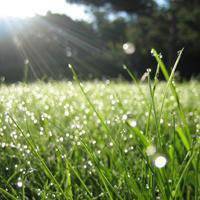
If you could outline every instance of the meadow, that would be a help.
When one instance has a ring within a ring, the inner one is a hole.
[[[134,200],[160,199],[164,200],[175,199],[198,200],[200,196],[200,175],[199,171],[200,149],[200,83],[196,81],[181,83],[176,83],[174,79],[174,71],[177,65],[172,69],[171,74],[167,72],[160,58],[155,56],[159,64],[155,78],[150,79],[150,69],[146,73],[143,82],[137,81],[127,68],[127,72],[133,78],[133,82],[116,82],[107,80],[103,82],[98,81],[88,82],[80,82],[73,68],[71,67],[74,77],[74,81],[52,82],[47,83],[39,82],[29,84],[23,83],[7,85],[1,84],[0,89],[0,199],[71,199],[121,199]],[[157,81],[160,69],[167,81]]]

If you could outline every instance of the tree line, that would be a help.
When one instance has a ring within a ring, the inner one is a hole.
[[[150,67],[155,69],[156,65],[154,60],[150,52],[152,48],[156,48],[163,56],[163,58],[169,68],[172,67],[177,55],[177,51],[184,47],[184,54],[178,69],[182,77],[187,78],[199,75],[200,35],[200,5],[199,1],[195,0],[188,1],[184,0],[176,0],[166,1],[165,6],[161,6],[152,0],[145,1],[131,0],[124,1],[120,0],[111,1],[97,0],[69,0],[73,3],[78,3],[87,5],[94,20],[91,22],[73,20],[65,15],[53,14],[48,12],[46,16],[37,16],[27,19],[14,19],[0,20],[0,76],[2,81],[13,82],[17,81],[43,79],[43,80],[54,79],[58,80],[66,78],[72,79],[70,71],[66,66],[69,63],[73,64],[82,79],[105,78],[115,78],[120,77],[128,79],[127,73],[123,70],[122,65],[125,64],[140,78],[145,71],[145,69]],[[128,54],[123,50],[123,45],[129,43],[134,49],[133,53]]]

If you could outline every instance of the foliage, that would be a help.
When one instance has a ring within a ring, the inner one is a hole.
[[[169,70],[172,66],[178,50],[185,48],[185,50],[181,64],[178,70],[183,79],[199,75],[200,33],[200,5],[198,1],[167,1],[166,7],[160,7],[153,1],[136,1],[119,1],[115,5],[114,1],[85,1],[74,1],[77,3],[85,3],[93,6],[90,13],[93,17],[93,22],[75,21],[64,15],[53,14],[49,12],[46,16],[37,16],[30,19],[16,19],[0,20],[0,77],[5,77],[5,82],[14,82],[23,80],[27,80],[31,81],[40,79],[45,80],[52,79],[61,80],[67,77],[63,75],[66,70],[66,65],[70,63],[76,66],[81,79],[98,79],[122,77],[126,79],[130,79],[122,69],[122,65],[126,64],[133,70],[137,77],[141,77],[147,67],[155,66],[155,61],[148,53],[152,47],[156,48],[163,56]],[[123,44],[131,42],[136,50],[132,55],[127,55],[123,50]],[[67,79],[72,79],[71,75],[68,69]],[[111,6],[107,6],[106,2],[110,2]],[[151,7],[151,12],[145,12]],[[30,63],[25,65],[24,61]],[[125,8],[130,7],[130,11]],[[125,10],[125,14],[120,12]]]
[[[125,31],[129,33],[128,34],[125,41],[133,41],[137,49],[136,53],[131,60],[130,57],[127,62],[132,65],[137,66],[139,72],[143,71],[144,66],[151,63],[151,59],[146,56],[148,51],[153,47],[157,48],[166,58],[167,64],[170,68],[176,56],[176,52],[185,46],[185,53],[183,57],[182,68],[180,69],[181,75],[188,77],[199,73],[199,69],[198,65],[199,59],[198,57],[199,53],[200,29],[199,31],[200,23],[199,17],[200,9],[200,5],[199,1],[193,0],[194,1],[180,0],[165,0],[165,7],[161,7],[153,1],[126,1],[120,0],[116,2],[111,0],[107,1],[74,0],[70,1],[74,3],[84,3],[88,5],[94,5],[99,8],[103,8],[108,13],[114,12],[112,10],[125,11],[130,16],[130,20],[127,24],[129,28]],[[106,9],[105,5],[110,4],[113,9]],[[109,32],[113,34],[118,32]],[[112,26],[112,22],[110,22],[110,26]],[[142,8],[140,11],[140,5]]]
[[[98,6],[100,7],[105,6],[109,4],[116,10],[119,11],[125,11],[131,13],[148,14],[150,14],[153,10],[156,4],[155,3],[153,0],[125,0],[127,1],[119,0],[66,0],[67,2],[78,3],[82,3],[82,4]]]

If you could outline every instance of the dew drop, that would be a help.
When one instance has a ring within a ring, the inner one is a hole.
[[[146,152],[148,156],[151,156],[155,154],[156,152],[156,147],[152,145],[151,145],[147,147]]]
[[[138,121],[133,120],[129,120],[129,122],[130,126],[134,128],[135,126],[136,128],[137,122]]]
[[[161,155],[157,156],[154,160],[154,165],[158,168],[162,168],[167,164],[167,160],[166,157],[165,157]]]
[[[113,147],[113,143],[111,141],[109,144],[110,147]]]
[[[23,185],[23,184],[21,180],[17,182],[17,185],[20,189]]]

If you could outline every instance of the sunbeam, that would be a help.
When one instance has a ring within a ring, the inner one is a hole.
[[[65,16],[63,16],[65,20],[68,19],[68,21],[62,21],[60,16],[50,14],[44,17],[42,16],[33,17],[35,18],[17,20],[19,19],[7,18],[3,20],[13,41],[13,43],[17,48],[22,60],[21,70],[24,71],[28,66],[28,73],[29,79],[39,79],[45,77],[51,77],[55,79],[60,78],[56,75],[63,74],[63,78],[66,71],[66,67],[65,67],[68,63],[72,63],[78,66],[82,66],[78,69],[83,73],[87,72],[98,75],[103,72],[100,66],[97,67],[98,63],[92,61],[90,56],[96,56],[106,54],[106,51],[103,47],[102,42],[94,39],[95,37],[92,32],[88,35],[87,29],[81,28],[73,23],[73,21]],[[28,65],[23,64],[28,60]],[[68,52],[70,48],[70,57]],[[58,59],[61,57],[66,59]],[[57,22],[57,16],[59,20]],[[84,56],[85,60],[83,58]]]

